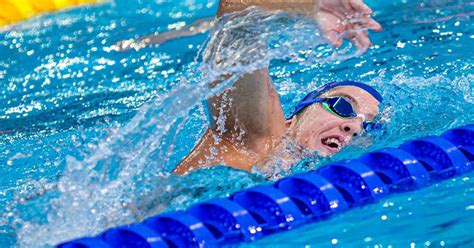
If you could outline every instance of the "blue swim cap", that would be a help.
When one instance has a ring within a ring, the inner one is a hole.
[[[316,100],[320,95],[336,87],[343,86],[354,86],[360,88],[364,90],[373,96],[377,101],[382,102],[383,98],[379,92],[372,87],[366,84],[360,82],[350,81],[341,81],[339,82],[333,82],[326,84],[315,90],[306,95],[296,106],[292,114],[286,119],[290,119],[308,106],[319,101]]]

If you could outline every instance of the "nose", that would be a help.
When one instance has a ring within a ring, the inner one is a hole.
[[[352,136],[356,136],[362,133],[362,124],[360,120],[358,119],[352,119],[354,120],[344,122],[341,126],[341,131],[348,134]]]

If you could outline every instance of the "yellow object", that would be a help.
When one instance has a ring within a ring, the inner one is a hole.
[[[66,8],[84,4],[88,4],[97,3],[102,0],[0,0],[0,26],[14,23],[23,20],[30,18],[41,13],[57,11]]]

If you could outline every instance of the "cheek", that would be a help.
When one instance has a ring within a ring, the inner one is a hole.
[[[298,136],[298,140],[300,144],[304,145],[305,147],[309,148],[312,146],[313,146],[314,141],[318,135],[316,131],[317,130],[312,130],[308,128],[309,129],[304,129],[299,132]]]
[[[332,114],[322,109],[318,108],[313,111],[313,112],[311,116],[307,118],[304,123],[301,127],[302,131],[303,132],[307,135],[314,134],[318,135],[319,134],[324,130],[328,128],[332,122],[333,123],[336,120]]]
[[[318,118],[318,121],[314,123],[313,129],[320,131],[318,132],[325,132],[323,131],[338,129],[338,127],[343,124],[345,120],[333,114],[321,109],[318,113],[320,118]]]
[[[322,149],[322,145],[320,141],[320,135],[328,130],[332,130],[337,129],[341,122],[341,119],[326,111],[319,108],[315,110],[313,116],[317,116],[317,117],[305,120],[303,124],[299,127],[297,138],[299,143],[309,149],[313,151],[318,151]]]
[[[299,131],[298,134],[298,141],[307,148],[313,150],[318,146],[320,145],[319,138],[318,138],[323,130],[324,130],[324,126],[319,121],[315,121],[311,120],[306,122],[301,126]]]

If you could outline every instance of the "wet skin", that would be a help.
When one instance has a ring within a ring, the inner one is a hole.
[[[265,164],[276,154],[281,157],[281,151],[288,142],[294,142],[311,152],[316,152],[322,156],[334,154],[349,144],[352,138],[362,132],[362,118],[341,118],[323,109],[320,104],[314,104],[290,120],[285,120],[284,115],[279,98],[268,72],[267,67],[245,75],[237,80],[231,88],[219,95],[208,99],[207,104],[213,123],[187,157],[175,168],[174,173],[183,174],[197,168],[209,167],[213,165],[222,164],[235,168],[250,171],[253,166]],[[339,46],[343,38],[349,40],[360,50],[364,51],[371,46],[367,30],[381,31],[381,26],[368,15],[373,11],[360,0],[307,0],[303,1],[297,0],[292,1],[252,0],[246,1],[222,0],[219,7],[218,16],[235,11],[242,10],[250,6],[258,6],[272,10],[282,10],[290,12],[299,12],[316,19],[322,32],[332,45]],[[371,121],[378,113],[378,101],[364,90],[353,86],[341,86],[324,93],[321,97],[342,96],[351,101],[357,113],[363,115],[366,120]],[[219,124],[215,122],[224,113],[224,122]],[[367,27],[361,30],[357,27]]]
[[[324,156],[331,155],[338,152],[343,148],[348,145],[353,137],[363,133],[362,124],[363,120],[359,117],[351,118],[343,118],[327,111],[318,103],[308,107],[300,114],[287,121],[288,133],[304,147],[313,152],[318,152],[319,155]],[[374,97],[367,92],[357,87],[351,86],[337,87],[321,96],[326,98],[331,97],[341,96],[350,101],[357,113],[363,115],[366,121],[371,121],[379,114],[378,102]],[[332,146],[328,146],[328,139],[334,140]]]
[[[308,107],[299,114],[286,121],[282,118],[274,118],[265,125],[268,130],[281,130],[270,135],[256,136],[239,135],[231,132],[224,134],[209,128],[191,153],[181,163],[175,170],[177,174],[182,174],[193,168],[201,168],[219,164],[224,164],[239,169],[250,171],[253,166],[258,165],[262,166],[281,146],[286,137],[298,143],[310,152],[315,152],[322,156],[328,156],[338,152],[350,143],[352,138],[363,133],[362,124],[363,120],[359,117],[351,118],[342,118],[322,108],[319,102]],[[350,101],[357,113],[364,116],[366,121],[372,121],[379,113],[379,102],[367,92],[355,86],[340,86],[325,93],[320,97],[330,97],[341,96]],[[280,105],[271,111],[275,117],[283,117],[283,110]],[[273,92],[271,102],[279,102],[278,96]],[[221,139],[217,144],[216,139]],[[215,153],[211,154],[211,148]]]

